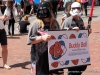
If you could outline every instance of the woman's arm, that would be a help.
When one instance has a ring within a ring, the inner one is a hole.
[[[3,20],[4,18],[4,16],[0,16],[0,20]]]
[[[61,27],[65,19],[65,16],[63,16],[61,20],[60,27]]]
[[[62,24],[61,29],[65,29],[68,30],[70,25],[67,19],[65,19]]]
[[[51,35],[46,34],[41,36],[36,37],[36,39],[35,40],[31,42],[31,44],[35,44],[43,41],[47,42],[47,41],[51,40]]]
[[[5,15],[1,16],[0,15],[0,20],[7,21],[8,21],[8,17]]]
[[[47,34],[40,36],[37,35],[38,25],[38,24],[34,22],[32,26],[29,28],[28,39],[28,44],[27,42],[28,45],[32,44],[36,44],[43,41],[47,41],[51,39],[51,36]]]
[[[35,40],[34,40],[29,44],[35,44],[43,41],[42,36],[37,36]]]

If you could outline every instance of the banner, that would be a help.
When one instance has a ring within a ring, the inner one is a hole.
[[[48,34],[52,35],[52,40],[48,41],[48,50],[49,66],[49,70],[64,68],[76,66],[85,65],[89,65],[90,63],[90,56],[89,52],[88,37],[88,30],[81,30],[77,32],[73,30],[71,31],[48,31]]]

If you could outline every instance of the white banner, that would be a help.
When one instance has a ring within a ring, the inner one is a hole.
[[[88,30],[80,30],[79,32],[73,31],[48,31],[48,34],[52,35],[52,41],[51,39],[48,43],[48,50],[49,64],[49,68],[50,70],[63,68],[75,66],[86,65],[90,64],[90,56],[89,52],[88,37]]]

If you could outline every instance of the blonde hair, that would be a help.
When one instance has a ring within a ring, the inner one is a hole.
[[[26,14],[24,17],[25,22],[27,19],[28,21],[28,16]]]

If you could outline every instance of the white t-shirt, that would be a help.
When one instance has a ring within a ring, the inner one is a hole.
[[[10,8],[6,8],[4,14],[4,15],[8,15],[7,16],[10,20],[11,16],[10,18],[11,12]],[[16,8],[14,6],[13,11],[13,15],[16,22],[18,18],[17,17],[18,13]]]
[[[5,27],[2,20],[0,20],[0,29],[4,29]],[[2,16],[1,10],[0,12],[0,16]]]

